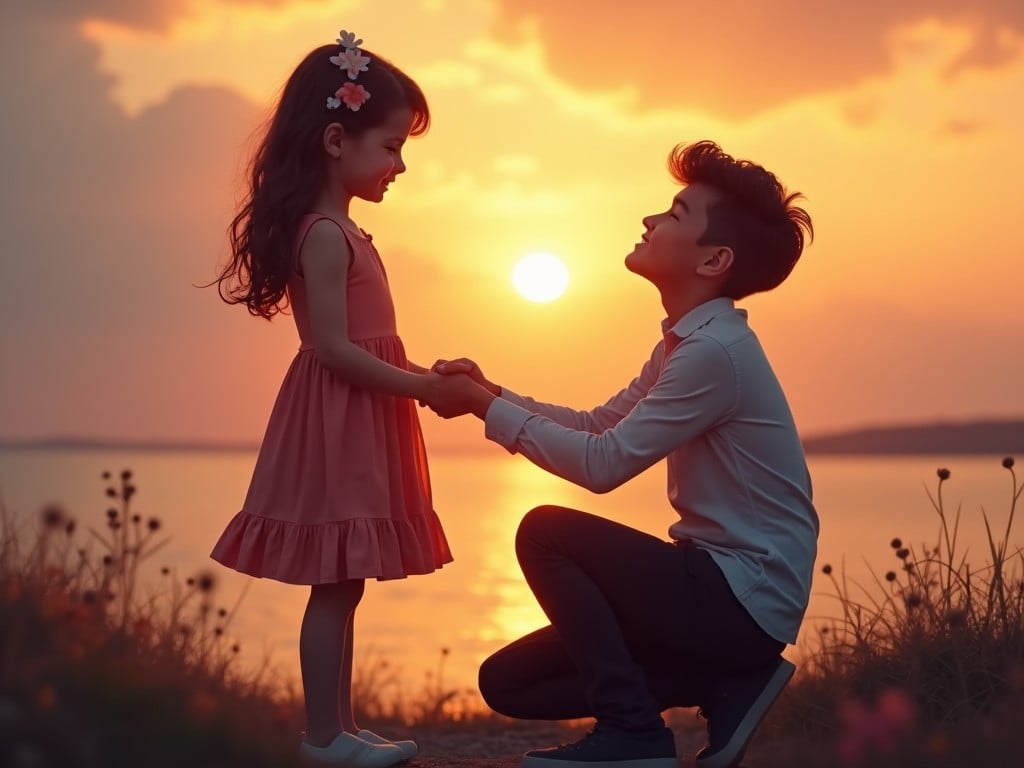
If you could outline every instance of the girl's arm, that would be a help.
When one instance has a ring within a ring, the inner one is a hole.
[[[407,361],[408,370],[414,373],[419,374],[426,374],[430,373],[430,370],[416,364],[409,360]]]
[[[320,220],[311,226],[300,249],[299,259],[304,273],[309,306],[311,329],[317,356],[320,363],[348,383],[359,388],[422,400],[430,394],[427,377],[390,365],[350,342],[347,324],[347,295],[346,286],[348,266],[352,256],[349,244],[338,226],[327,220]]]

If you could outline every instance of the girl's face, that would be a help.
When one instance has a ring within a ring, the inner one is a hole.
[[[381,202],[388,186],[398,175],[406,170],[401,154],[403,146],[409,134],[413,119],[412,110],[401,108],[392,112],[385,122],[355,137],[344,137],[341,145],[339,178],[348,196],[357,197],[372,202]]]

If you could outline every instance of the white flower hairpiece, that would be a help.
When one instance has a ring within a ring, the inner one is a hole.
[[[338,44],[342,46],[342,51],[336,55],[330,57],[330,62],[346,72],[350,81],[356,80],[360,72],[366,72],[371,59],[363,54],[359,49],[363,39],[356,39],[355,34],[342,29],[337,40]],[[370,98],[370,93],[361,85],[357,85],[351,82],[346,82],[333,95],[327,98],[326,105],[328,109],[337,109],[343,104],[352,111],[358,111],[363,104]]]

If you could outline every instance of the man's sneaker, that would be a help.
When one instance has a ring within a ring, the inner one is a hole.
[[[794,673],[795,665],[781,657],[765,668],[741,677],[730,678],[714,693],[708,706],[702,707],[702,713],[707,719],[709,744],[697,753],[696,764],[700,768],[735,768],[739,763],[755,731]]]
[[[520,768],[679,768],[672,731],[665,727],[642,732],[633,732],[603,726],[599,723],[582,739],[571,744],[527,752],[522,759]]]

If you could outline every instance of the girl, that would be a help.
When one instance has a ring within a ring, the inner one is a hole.
[[[268,319],[291,306],[301,344],[275,401],[243,507],[231,521],[211,552],[214,560],[244,573],[312,587],[300,630],[300,660],[308,726],[299,754],[310,763],[358,768],[385,768],[417,753],[413,741],[392,743],[356,725],[351,697],[354,613],[368,577],[384,580],[431,572],[453,559],[432,503],[427,462],[414,402],[431,402],[437,378],[407,359],[395,325],[395,314],[383,265],[370,236],[353,223],[348,210],[353,197],[379,203],[404,166],[401,151],[406,138],[426,132],[430,115],[422,90],[393,64],[359,47],[362,41],[343,29],[337,44],[314,49],[299,65],[286,84],[266,134],[252,159],[249,192],[231,227],[232,259],[216,280],[222,299]]]

